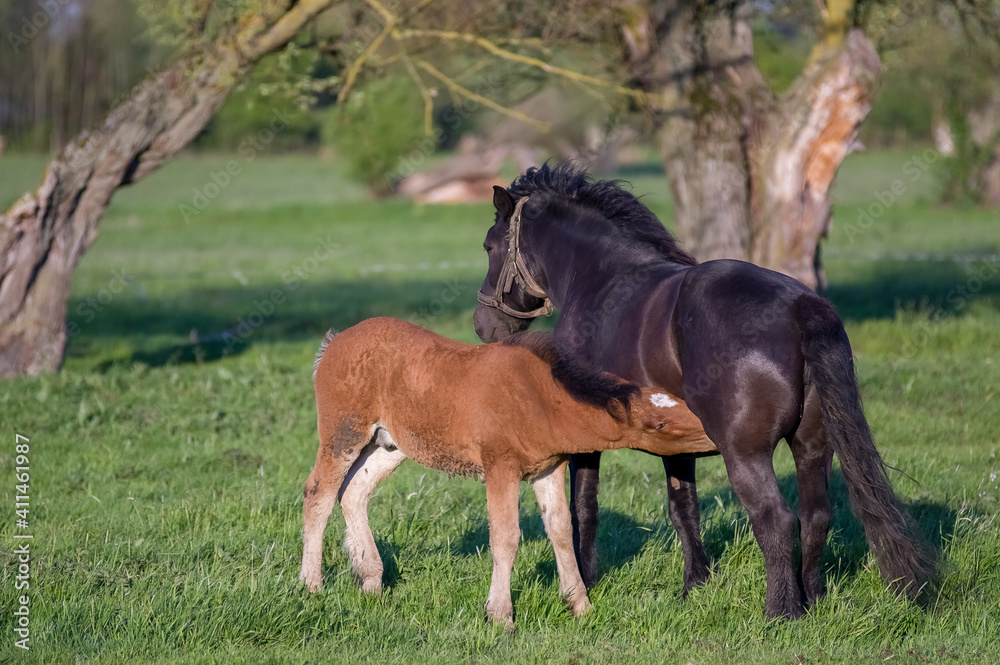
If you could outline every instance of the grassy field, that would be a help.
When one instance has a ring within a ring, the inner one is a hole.
[[[824,564],[830,594],[801,621],[765,624],[763,561],[718,457],[698,463],[703,530],[715,573],[710,583],[681,602],[682,557],[666,515],[666,492],[660,460],[627,450],[607,454],[602,476],[600,548],[603,578],[591,595],[594,611],[575,621],[559,601],[554,561],[530,488],[522,486],[522,544],[514,573],[515,635],[486,622],[482,612],[491,573],[483,486],[406,463],[377,491],[370,517],[386,567],[386,592],[362,598],[349,570],[338,509],[327,530],[324,592],[310,596],[296,583],[301,554],[301,491],[317,447],[310,377],[313,354],[325,330],[381,314],[410,318],[452,337],[474,342],[470,316],[487,261],[480,244],[492,217],[490,206],[416,207],[401,201],[373,203],[330,162],[302,156],[256,159],[216,193],[209,185],[228,157],[187,156],[116,197],[97,243],[78,269],[68,313],[73,332],[63,373],[0,383],[0,463],[5,504],[0,534],[0,662],[288,663],[355,662],[583,663],[587,662],[724,663],[996,663],[1000,658],[1000,461],[996,457],[1000,428],[1000,226],[994,213],[933,207],[934,170],[912,175],[912,152],[852,156],[839,179],[834,229],[825,249],[832,297],[848,324],[869,418],[901,496],[943,558],[940,586],[923,607],[899,599],[885,590],[836,471],[833,486],[836,513]],[[30,653],[14,647],[16,533],[31,533]],[[0,207],[37,182],[44,159],[0,157]],[[30,516],[28,530],[15,527],[15,433],[30,437]],[[669,226],[672,206],[655,166],[623,170]],[[791,502],[796,494],[790,456],[783,446],[775,458],[781,484]],[[905,184],[899,200],[873,208],[898,179]],[[210,200],[196,215],[183,213],[200,195]]]

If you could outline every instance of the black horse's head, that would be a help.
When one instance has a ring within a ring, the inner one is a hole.
[[[516,203],[508,191],[501,187],[494,187],[495,222],[486,234],[484,245],[489,261],[489,268],[479,295],[479,303],[473,315],[473,322],[477,334],[483,342],[495,342],[527,328],[534,319],[551,311],[551,306],[544,294],[544,289],[532,277],[523,255],[520,251],[518,240],[521,210],[527,197],[523,197]]]

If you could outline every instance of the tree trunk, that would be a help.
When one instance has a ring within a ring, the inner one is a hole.
[[[755,64],[751,28],[752,1],[744,0],[718,7],[710,3],[674,2],[658,17],[638,11],[625,20],[626,63],[639,83],[659,100],[657,137],[675,203],[679,235],[686,248],[701,260],[728,258],[747,260],[790,275],[814,289],[824,284],[817,248],[828,227],[831,208],[828,195],[832,179],[856,137],[858,126],[868,113],[882,66],[871,44],[860,31],[845,32],[845,3],[831,3],[822,40],[818,42],[813,61],[780,100],[771,93]]]
[[[207,124],[241,77],[265,54],[283,47],[311,18],[331,4],[332,0],[301,0],[297,3],[271,2],[258,15],[240,23],[240,29],[194,55],[184,58],[137,85],[120,105],[113,108],[97,131],[81,133],[50,163],[40,189],[25,195],[0,217],[0,376],[7,377],[57,370],[61,365],[67,334],[65,316],[72,275],[80,259],[97,237],[100,220],[117,188],[135,182],[153,172],[191,142]]]
[[[751,218],[752,238],[749,260],[792,276],[812,288],[825,288],[825,277],[819,258],[819,243],[828,233],[832,209],[828,192],[838,168],[855,142],[860,125],[870,110],[882,68],[872,43],[859,31],[851,31],[846,40],[806,68],[769,116],[759,144],[753,145],[753,161],[756,165],[752,186],[754,201]]]
[[[679,234],[686,247],[702,260],[748,256],[750,244],[750,167],[747,148],[758,114],[767,110],[773,101],[754,63],[749,21],[752,8],[749,2],[735,3],[731,11],[710,10],[701,4],[681,1],[667,11],[657,30],[660,54],[654,55],[644,82],[648,91],[662,97],[657,140],[675,203]]]
[[[997,142],[994,147],[981,176],[981,203],[986,206],[996,208],[1000,208],[1000,142]]]

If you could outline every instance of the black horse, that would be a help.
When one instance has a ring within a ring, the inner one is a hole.
[[[897,501],[863,413],[850,345],[842,323],[832,306],[796,280],[745,262],[722,259],[699,264],[680,248],[653,213],[614,181],[593,182],[585,173],[564,165],[528,169],[506,189],[495,187],[496,220],[484,239],[490,263],[474,316],[475,331],[484,342],[495,341],[523,329],[554,304],[560,312],[554,335],[600,368],[642,385],[658,385],[683,397],[723,456],[732,487],[747,511],[767,567],[766,617],[798,617],[823,594],[820,565],[832,511],[828,488],[833,452],[839,457],[854,512],[863,526],[884,578],[898,590],[914,597],[932,573],[933,561]],[[708,578],[709,560],[701,540],[693,458],[663,458],[668,480],[669,516],[678,533],[685,561],[684,594]],[[576,456],[571,463],[571,508],[574,519],[574,543],[583,578],[590,587],[596,582],[597,491],[600,453]],[[801,573],[797,575],[794,553],[796,519],[780,493],[773,467],[772,454],[781,438],[787,440],[793,453],[799,490],[798,520],[801,536]]]

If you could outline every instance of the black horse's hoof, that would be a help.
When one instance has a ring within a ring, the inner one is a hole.
[[[781,606],[773,608],[769,607],[765,609],[764,615],[766,620],[772,622],[779,622],[795,620],[805,615],[807,609],[799,602],[785,602]]]

